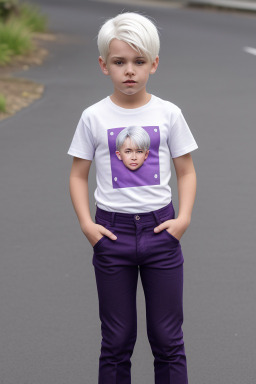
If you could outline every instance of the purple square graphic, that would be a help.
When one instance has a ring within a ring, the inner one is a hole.
[[[127,168],[117,157],[115,152],[116,150],[116,138],[120,131],[121,131],[126,127],[108,129],[108,142],[109,146],[110,154],[112,177],[112,184],[114,189],[119,188],[135,187],[139,186],[154,185],[160,185],[159,153],[160,137],[159,126],[142,126],[150,136],[150,144],[149,153],[148,157],[143,164],[139,169],[133,171]]]

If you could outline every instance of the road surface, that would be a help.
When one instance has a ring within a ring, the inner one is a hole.
[[[122,11],[138,11],[155,18],[160,29],[161,39],[160,65],[158,71],[150,80],[149,91],[180,106],[199,145],[193,156],[198,178],[198,190],[191,225],[181,241],[185,259],[184,310],[184,333],[190,384],[253,384],[256,378],[255,361],[256,310],[255,305],[256,286],[255,271],[255,163],[256,55],[256,24],[255,16],[183,8],[172,6],[127,5],[123,2],[109,2],[74,0],[42,0],[41,5],[50,18],[50,30],[63,38],[52,46],[50,56],[42,67],[33,67],[28,72],[17,74],[43,83],[46,88],[43,98],[1,123],[0,133],[1,179],[1,246],[0,291],[1,304],[0,351],[0,384],[96,384],[101,339],[96,286],[92,261],[92,249],[80,229],[69,195],[68,181],[72,158],[66,154],[79,118],[84,108],[111,93],[111,83],[100,73],[97,61],[96,37],[99,27],[106,19]],[[137,304],[138,308],[138,337],[132,359],[132,383],[153,384],[153,359],[146,333],[144,295],[139,279]],[[95,210],[93,195],[95,171],[93,166],[90,178],[92,215]],[[173,178],[174,204],[177,210],[177,196],[176,185]]]

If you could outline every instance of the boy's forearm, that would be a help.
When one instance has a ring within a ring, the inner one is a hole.
[[[89,224],[93,222],[90,211],[89,202],[88,180],[85,179],[80,177],[75,176],[71,176],[70,179],[70,194],[72,202],[80,224],[81,228],[86,228]]]
[[[177,179],[178,188],[179,208],[178,218],[182,220],[188,225],[190,224],[192,212],[196,194],[196,174],[194,170],[191,172],[186,174],[180,175]]]

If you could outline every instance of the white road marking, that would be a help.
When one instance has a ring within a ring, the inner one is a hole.
[[[256,48],[250,47],[244,47],[243,50],[248,53],[256,56]]]

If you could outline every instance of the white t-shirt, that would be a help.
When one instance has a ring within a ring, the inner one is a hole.
[[[126,109],[118,106],[112,102],[109,96],[84,110],[79,121],[69,149],[67,153],[72,156],[89,160],[95,159],[97,187],[94,194],[97,206],[103,210],[127,213],[138,213],[147,212],[159,209],[170,203],[172,198],[171,190],[169,183],[171,176],[171,159],[188,153],[198,148],[197,144],[186,122],[180,109],[172,103],[152,95],[150,101],[142,107],[131,109]],[[119,132],[130,126],[140,126],[147,132],[150,138],[149,154],[147,158],[139,169],[133,170],[126,167],[123,162],[119,160],[116,154],[116,138]]]

